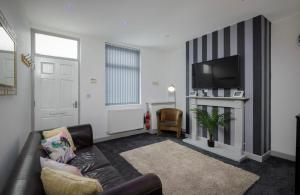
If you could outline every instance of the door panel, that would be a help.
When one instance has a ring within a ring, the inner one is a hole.
[[[61,64],[60,68],[61,66],[61,75],[66,76],[72,76],[73,74],[73,69],[71,65],[65,64]]]
[[[65,60],[47,57],[41,57],[37,56],[35,59],[35,95],[35,119],[35,130],[48,129],[64,126],[78,125],[78,108],[77,104],[78,98],[78,62],[71,60]]]
[[[40,86],[39,89],[40,101],[38,102],[40,106],[40,108],[44,109],[48,109],[55,108],[57,104],[57,98],[55,94],[52,93],[55,91],[56,91],[56,79],[54,78],[40,78],[39,81]]]
[[[72,89],[73,83],[73,81],[71,80],[62,79],[60,83],[60,90],[61,100],[60,104],[61,108],[73,108],[73,96],[72,92],[73,88]]]

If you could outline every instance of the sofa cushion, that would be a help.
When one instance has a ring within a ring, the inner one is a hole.
[[[44,167],[50,168],[55,170],[59,170],[68,172],[79,176],[82,176],[81,171],[77,167],[70,165],[62,163],[57,162],[53,160],[46,158],[44,158],[40,157],[41,168],[46,168]]]
[[[81,170],[82,174],[110,164],[109,162],[102,152],[95,146],[89,146],[91,147],[86,147],[76,151],[76,157],[69,162],[70,165],[77,167]]]
[[[41,178],[45,191],[47,195],[94,195],[98,193],[103,191],[102,187],[99,183],[98,180],[80,176],[69,173],[64,171],[51,169],[46,167],[42,169],[41,174]]]
[[[111,165],[107,165],[107,166],[102,167],[88,172],[83,175],[91,178],[96,179],[97,179],[105,191],[106,190],[107,190],[114,187],[119,185],[125,182],[125,181],[121,176],[119,172],[113,167]]]

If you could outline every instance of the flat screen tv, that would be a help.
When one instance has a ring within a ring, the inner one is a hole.
[[[234,55],[236,56],[232,56],[204,62],[192,64],[192,89],[199,89],[222,88],[240,88],[240,76],[239,55]]]

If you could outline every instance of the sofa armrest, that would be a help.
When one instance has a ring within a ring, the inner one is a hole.
[[[161,181],[157,175],[153,174],[147,174],[137,178],[115,187],[103,192],[99,193],[99,195],[149,195],[162,195],[162,185]]]
[[[81,125],[69,127],[67,127],[71,135],[76,148],[78,148],[79,149],[84,147],[93,145],[93,133],[92,128],[90,124],[84,124],[86,125]]]

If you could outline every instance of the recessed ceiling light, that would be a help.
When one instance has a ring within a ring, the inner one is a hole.
[[[66,11],[70,11],[73,10],[73,4],[71,2],[67,2],[64,7],[64,8]]]

